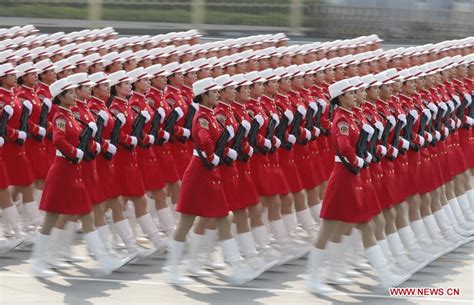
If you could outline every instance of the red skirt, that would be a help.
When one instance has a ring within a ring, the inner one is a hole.
[[[92,160],[88,161],[81,162],[82,172],[82,176],[86,189],[89,194],[89,197],[93,205],[97,205],[103,203],[107,198],[104,193],[97,170],[96,165],[96,160]]]
[[[241,206],[245,207],[245,208],[256,205],[260,202],[258,195],[257,190],[253,181],[250,169],[249,163],[241,161],[236,161],[236,165],[238,170],[239,179],[238,180],[238,189],[243,191],[238,192],[239,201],[241,202]]]
[[[145,148],[137,147],[137,158],[140,171],[143,180],[144,186],[147,191],[164,189],[165,185],[165,182],[162,175],[163,171],[157,157],[154,152],[151,148]]]
[[[332,143],[330,134],[329,136],[322,136],[322,141],[321,139],[322,146],[320,146],[325,148],[323,149],[322,150],[322,157],[324,161],[323,166],[325,170],[326,176],[325,174],[326,181],[328,180],[334,166],[335,154],[333,146],[329,143]]]
[[[384,171],[380,162],[378,163],[372,163],[369,168],[371,172],[372,180],[377,193],[380,205],[382,209],[390,208],[393,205],[394,201],[389,188],[389,185],[385,183],[386,179],[384,175]]]
[[[48,138],[45,138],[44,143],[45,143],[47,152],[49,159],[50,164],[52,164],[54,160],[56,152],[56,148],[52,142],[53,141]]]
[[[220,174],[222,181],[222,185],[226,196],[227,204],[229,211],[232,211],[242,209],[246,207],[240,200],[239,195],[240,192],[243,192],[243,189],[239,189],[239,176],[237,168],[234,162],[230,166],[224,165],[219,167]]]
[[[119,183],[116,179],[115,166],[113,160],[107,160],[101,155],[96,158],[96,166],[99,177],[100,186],[106,199],[111,199],[119,197],[121,195],[121,191],[119,188]]]
[[[296,164],[302,183],[303,188],[307,190],[313,189],[320,184],[320,180],[318,182],[314,173],[314,165],[312,162],[307,146],[296,143],[294,146],[294,155]]]
[[[407,189],[406,191],[408,196],[416,195],[419,191],[419,187],[421,180],[421,164],[420,153],[409,149],[406,153],[409,169],[409,174],[403,178],[407,181],[405,186]]]
[[[2,155],[2,151],[0,151],[0,189],[6,189],[10,184],[10,183]]]
[[[364,223],[371,220],[373,211],[369,205],[365,202],[364,189],[360,175],[355,175],[350,172],[340,163],[336,162],[333,170],[328,182],[324,195],[320,217],[327,220],[336,220],[348,223]]]
[[[192,155],[192,150],[191,152],[189,151],[187,143],[182,143],[178,141],[170,143],[169,144],[170,150],[174,158],[176,167],[177,167],[180,177],[183,177],[185,171],[191,159]]]
[[[49,152],[48,152],[44,141],[39,142],[31,138],[28,138],[25,143],[25,149],[32,166],[33,174],[36,180],[41,179],[45,179],[49,169],[51,165],[50,160]]]
[[[222,185],[220,172],[218,167],[211,170],[206,169],[198,157],[192,157],[191,161],[183,176],[182,184],[178,198],[176,209],[180,213],[197,216],[213,218],[216,217],[224,217],[228,215],[228,206],[226,196]]]
[[[250,165],[252,178],[256,188],[259,196],[270,196],[279,195],[280,190],[276,187],[276,183],[274,183],[275,178],[273,175],[272,165],[269,160],[267,155],[256,153],[250,159]]]
[[[323,160],[321,151],[316,141],[312,141],[308,143],[308,148],[310,156],[310,157],[312,161],[314,172],[318,185],[322,183],[327,180],[326,173],[326,169],[323,164]]]
[[[408,197],[413,195],[411,187],[408,184],[410,180],[406,178],[410,175],[408,159],[406,155],[399,154],[397,158],[394,160],[394,164],[395,174],[397,177],[398,185],[398,189],[401,195],[397,199],[404,198],[400,202],[404,200]]]
[[[138,165],[137,158],[137,153],[135,149],[131,152],[120,146],[116,154],[113,158],[115,166],[116,181],[118,182],[118,186],[120,193],[120,195],[128,197],[139,197],[145,195],[145,189],[143,181]]]
[[[279,157],[277,153],[273,153],[268,155],[269,160],[272,168],[273,175],[275,179],[273,179],[274,183],[276,183],[275,188],[276,186],[279,190],[279,195],[286,195],[290,193],[291,191],[288,183],[281,166],[280,165]]]
[[[292,193],[297,193],[303,190],[302,182],[296,164],[294,156],[293,150],[288,150],[283,148],[278,150],[278,155],[281,168],[284,174],[286,180],[288,184],[289,188]]]
[[[391,201],[388,206],[384,206],[384,208],[390,208],[397,204],[401,202],[405,199],[399,189],[399,186],[397,181],[397,177],[395,173],[395,169],[393,161],[389,160],[385,158],[380,161],[382,167],[383,173],[383,183],[387,185],[387,189],[389,190]]]
[[[29,159],[26,154],[24,146],[19,145],[15,143],[7,141],[2,148],[3,150],[3,157],[4,163],[7,173],[10,184],[14,186],[29,186],[36,180],[33,174],[32,167]]]
[[[81,164],[74,164],[62,157],[56,157],[51,168],[46,177],[42,196],[40,204],[40,209],[47,212],[70,215],[81,215],[90,213],[92,209],[88,191],[82,178]]]
[[[155,145],[154,147],[154,151],[159,163],[162,170],[163,178],[165,183],[174,183],[180,181],[180,175],[173,156],[169,148],[169,144],[164,144],[163,146],[159,146]]]
[[[382,208],[379,200],[370,169],[371,168],[366,168],[368,169],[363,169],[360,173],[361,180],[363,184],[365,200],[365,203],[370,207],[371,215],[374,216],[379,215],[382,210]]]

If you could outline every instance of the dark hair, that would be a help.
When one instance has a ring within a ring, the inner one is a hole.
[[[19,85],[23,85],[24,83],[23,76],[22,76],[18,78],[17,79],[17,84]]]
[[[201,104],[203,100],[203,95],[207,93],[203,93],[193,98],[193,102],[199,104]]]
[[[53,103],[53,104],[60,105],[61,101],[60,102],[59,96],[64,96],[64,94],[69,90],[64,90],[66,91],[63,91],[60,93],[55,97],[54,96]]]
[[[243,86],[237,86],[239,87],[235,87],[235,89],[237,92],[241,92],[240,91],[242,87]]]
[[[117,95],[117,91],[116,87],[118,84],[115,85],[110,88],[111,97],[112,96],[113,96]]]
[[[339,105],[339,96],[337,96],[330,100],[330,104],[333,105]]]
[[[136,91],[136,82],[132,83],[132,90],[135,91]]]

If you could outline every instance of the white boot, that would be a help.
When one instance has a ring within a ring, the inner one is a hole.
[[[12,250],[13,250],[22,244],[23,240],[19,239],[0,239],[0,255],[3,254],[4,254]]]
[[[466,221],[471,223],[471,225],[474,221],[474,214],[472,210],[471,209],[469,201],[468,196],[467,194],[464,194],[457,197],[457,200],[461,209],[463,213],[463,215]]]
[[[221,249],[225,259],[229,262],[231,268],[231,272],[230,281],[234,284],[239,285],[245,283],[254,279],[261,274],[260,270],[255,270],[245,262],[245,261],[240,255],[237,244],[236,240],[232,238],[220,242]]]
[[[202,277],[208,277],[212,275],[212,273],[203,269],[203,265],[205,260],[205,255],[203,252],[206,243],[206,239],[205,235],[202,235],[191,232],[189,240],[189,246],[187,266],[186,270],[191,276]]]
[[[99,264],[98,270],[101,274],[106,275],[110,274],[120,268],[126,264],[130,261],[129,257],[123,259],[115,258],[109,255],[97,231],[92,231],[84,234],[84,239],[88,249],[89,253],[93,254],[94,258]]]
[[[377,240],[377,242],[381,249],[385,258],[390,265],[391,270],[396,274],[402,276],[408,275],[411,273],[403,268],[407,266],[403,266],[401,262],[398,262],[392,254],[387,240],[385,239],[381,239],[383,240]],[[413,265],[411,269],[410,270],[416,266],[417,265],[413,262],[408,260],[409,262],[413,263]]]
[[[113,223],[116,229],[118,234],[125,245],[128,256],[133,257],[131,263],[134,263],[138,261],[146,258],[150,256],[156,252],[156,248],[149,249],[142,246],[138,244],[134,236],[131,228],[128,221],[126,219]]]
[[[352,243],[354,257],[354,261],[353,264],[356,269],[361,270],[367,270],[371,268],[367,261],[365,257],[365,250],[363,246],[362,235],[361,231],[359,229],[353,228],[351,234],[353,238],[351,239]]]
[[[366,249],[366,256],[369,260],[372,266],[376,269],[379,280],[381,282],[382,286],[386,288],[398,286],[404,282],[409,278],[409,275],[401,276],[394,274],[392,270],[391,270],[387,261],[384,257],[381,249],[379,245],[375,245]]]
[[[407,226],[402,228],[398,229],[398,233],[401,240],[404,246],[408,251],[410,258],[417,258],[414,260],[421,262],[425,262],[428,264],[435,260],[437,257],[435,254],[423,251],[419,244],[417,243],[417,239],[412,230],[410,226]]]
[[[179,242],[173,239],[170,239],[168,251],[167,256],[167,260],[164,269],[164,273],[165,277],[170,284],[178,286],[181,286],[193,283],[194,281],[188,277],[185,276],[180,272],[179,267],[180,266],[184,250],[185,242]]]
[[[175,227],[175,218],[174,220],[173,214],[170,208],[166,207],[157,211],[157,215],[161,229],[165,232],[166,236],[171,236],[174,231]]]
[[[61,259],[60,254],[63,248],[64,240],[64,230],[54,227],[51,229],[49,241],[50,239],[49,253],[45,260],[50,267],[54,269],[63,269],[70,268],[72,265],[68,263]]]
[[[12,204],[12,206],[2,209],[2,214],[3,218],[6,222],[13,230],[14,234],[10,240],[14,244],[18,241],[18,245],[26,246],[34,243],[34,239],[30,238],[27,239],[27,235],[21,230],[19,213],[16,206]]]
[[[321,270],[322,267],[326,258],[326,250],[319,249],[314,247],[312,247],[309,254],[307,268],[309,274],[309,278],[307,284],[307,289],[313,293],[320,294],[327,294],[333,291],[333,289],[327,285],[326,285],[324,280],[321,276],[322,273]]]
[[[286,227],[282,219],[278,219],[270,222],[271,231],[273,235],[279,246],[279,251],[285,256],[289,257],[289,260],[293,260],[301,258],[307,254],[310,249],[309,245],[298,240],[291,239]]]
[[[237,234],[236,238],[239,246],[240,251],[242,255],[250,266],[255,270],[260,271],[260,274],[274,267],[279,262],[275,258],[275,260],[271,262],[267,262],[259,253],[256,248],[255,240],[254,240],[251,232],[247,232],[245,233]]]
[[[341,265],[343,264],[343,260],[345,249],[343,243],[336,243],[328,241],[326,248],[328,252],[328,266],[327,279],[327,283],[331,284],[340,285],[345,285],[353,282],[348,278],[343,276],[340,272],[344,269]]]
[[[270,243],[267,229],[265,225],[257,227],[252,227],[251,231],[255,241],[257,245],[258,250],[261,255],[265,260],[268,264],[274,261],[277,261],[275,267],[280,266],[287,262],[287,258],[283,256],[280,252],[272,247]]]
[[[41,225],[42,221],[42,216],[40,212],[38,203],[35,201],[31,201],[33,202],[23,203],[24,210],[26,215],[33,225],[37,228]]]
[[[322,205],[322,203],[321,203],[313,206],[309,207],[311,214],[313,218],[317,225],[321,223],[320,213]]]
[[[435,242],[443,245],[445,249],[446,250],[442,253],[444,254],[448,253],[452,251],[461,245],[462,245],[462,241],[451,241],[443,238],[443,235],[438,225],[434,216],[432,215],[428,215],[423,218],[423,222],[424,222],[427,228],[427,230],[430,235]]]
[[[216,255],[216,247],[218,240],[218,231],[215,229],[205,229],[205,242],[203,250],[204,256],[205,256],[204,265],[205,268],[211,270],[224,270],[228,266],[221,261],[221,257]]]
[[[474,189],[471,189],[466,192],[466,194],[467,194],[470,205],[471,210],[474,211]]]
[[[451,205],[447,204],[443,206],[443,209],[448,217],[450,223],[457,234],[465,237],[472,236],[470,235],[474,234],[474,230],[467,229],[461,228],[457,218],[454,214],[453,209],[452,211]]]
[[[62,238],[63,242],[58,251],[59,258],[64,258],[68,262],[83,262],[87,258],[79,256],[73,254],[71,246],[74,244],[76,236],[76,222],[69,221],[66,224],[62,233],[64,235]]]
[[[428,253],[433,254],[437,258],[442,255],[443,249],[437,244],[433,241],[428,232],[422,219],[418,219],[410,223],[410,226],[418,241],[419,241],[420,247]]]
[[[45,259],[49,254],[50,240],[50,235],[44,235],[38,232],[38,237],[36,242],[33,248],[31,259],[31,271],[35,277],[45,278],[58,275],[52,270],[48,268],[48,265]]]
[[[474,224],[467,222],[464,217],[463,213],[456,198],[452,198],[454,199],[448,200],[448,204],[453,212],[453,213],[460,228],[471,232],[473,229]]]
[[[467,242],[468,239],[461,235],[456,232],[448,217],[447,213],[445,209],[441,209],[433,213],[433,215],[438,225],[441,230],[441,232],[445,239],[453,242],[457,244],[457,243],[461,242],[462,243]],[[447,248],[443,247],[443,250]]]
[[[142,230],[148,237],[152,242],[156,248],[157,249],[157,253],[161,254],[165,253],[165,252],[167,248],[167,239],[161,236],[159,231],[152,219],[150,215],[150,214],[147,213],[139,218],[138,221],[139,225]]]
[[[307,232],[309,238],[313,238],[316,233],[317,227],[317,226],[311,214],[311,213],[310,209],[303,209],[305,210],[297,211],[296,214],[298,221],[306,232]]]
[[[398,233],[395,232],[386,236],[386,239],[388,243],[394,259],[396,261],[396,265],[404,270],[409,274],[413,274],[418,271],[423,267],[424,262],[419,262],[412,260],[407,254],[399,237]]]

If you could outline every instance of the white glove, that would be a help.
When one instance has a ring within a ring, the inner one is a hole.
[[[139,113],[144,117],[145,117],[145,121],[146,123],[150,121],[151,117],[148,111],[147,110],[143,110]]]
[[[367,163],[371,163],[371,162],[373,158],[373,157],[371,153],[367,153],[367,156],[365,160]]]
[[[115,155],[117,151],[117,147],[113,144],[109,142],[109,145],[107,149],[107,152],[113,155]]]
[[[131,145],[134,147],[137,145],[138,141],[137,137],[133,136],[131,136]]]
[[[377,129],[379,132],[378,138],[381,139],[381,138],[384,128],[383,124],[379,121],[376,121],[374,125]]]
[[[458,95],[454,95],[453,98],[454,101],[457,105],[458,107],[461,103],[461,101],[459,96]]]
[[[468,102],[467,105],[468,107],[472,102],[472,97],[471,95],[466,93],[465,95],[464,93],[464,97],[467,101]]]
[[[274,136],[275,142],[275,148],[278,149],[281,145],[281,140],[279,138],[275,137]]]
[[[31,115],[33,106],[31,102],[28,100],[24,100],[23,102],[23,106],[28,109],[30,115]]]
[[[425,133],[425,134],[427,138],[427,142],[430,143],[432,142],[433,138],[433,137],[430,133],[426,132]]]
[[[425,142],[425,141],[424,137],[420,137],[420,146],[423,146]]]
[[[392,115],[391,115],[387,117],[387,119],[390,123],[393,129],[394,125],[395,127],[396,122],[395,117]]]
[[[246,120],[242,120],[241,124],[242,126],[245,130],[245,137],[247,137],[249,132],[251,128],[251,124]]]
[[[0,146],[1,148],[4,144],[4,142],[5,142],[3,137],[0,137]]]
[[[226,129],[228,132],[230,136],[229,137],[228,141],[229,141],[233,139],[235,135],[233,127],[229,125],[229,126],[226,127]]]
[[[403,138],[400,138],[400,139],[402,143],[402,147],[404,150],[408,150],[410,146],[410,142]]]
[[[450,108],[452,112],[453,111],[454,111],[455,108],[454,103],[451,99],[447,104]]]
[[[286,118],[287,116],[288,120],[288,125],[292,123],[290,122],[292,122],[294,117],[293,112],[289,110],[285,110],[284,114]]]
[[[308,129],[304,128],[305,135],[305,139],[309,141],[311,138],[311,133]]]
[[[180,108],[182,107],[177,106],[179,107],[174,108],[174,110],[178,115],[178,120],[182,118],[184,115],[184,113],[182,109]]]
[[[406,116],[405,114],[399,114],[397,117],[399,121],[401,121],[403,123],[402,128],[406,126],[407,123]]]
[[[438,108],[441,109],[442,109],[443,113],[443,116],[447,111],[447,104],[445,102],[441,102],[438,104]]]
[[[7,113],[8,115],[8,119],[10,119],[14,113],[14,109],[9,105],[6,105],[3,109],[3,111]]]
[[[158,114],[162,117],[161,118],[160,124],[164,122],[163,121],[165,120],[165,114],[166,116],[164,109],[161,107],[160,106],[157,110]]]
[[[458,118],[456,118],[456,128],[460,128],[461,127],[461,123],[462,123],[460,119]]]
[[[387,148],[383,145],[380,145],[381,152],[381,156],[383,157],[386,156],[387,152]]]
[[[103,110],[100,110],[98,114],[99,118],[100,116],[104,122],[104,126],[107,125],[108,120],[109,116],[107,112]]]
[[[183,137],[187,139],[190,137],[191,133],[189,129],[185,128],[183,128]]]
[[[398,149],[394,147],[393,146],[393,150],[392,157],[395,158],[398,156]]]
[[[473,118],[472,118],[468,116],[466,118],[466,124],[469,124],[467,125],[472,126],[474,122]]]
[[[191,105],[197,112],[199,109],[200,104],[193,102],[191,102]]]
[[[358,157],[356,157],[357,159],[357,166],[358,168],[362,168],[364,165],[364,160],[362,158]]]
[[[315,136],[318,137],[320,136],[321,132],[320,128],[316,127],[314,127],[315,131]]]
[[[237,158],[237,153],[234,149],[230,148],[229,149],[227,155],[232,161],[235,161]]]
[[[24,131],[19,131],[18,134],[18,139],[25,140],[26,140],[27,135],[26,134]]]
[[[279,123],[279,118],[277,114],[276,113],[272,113],[272,115],[271,115],[274,121],[276,121],[276,127]]]
[[[313,109],[315,114],[316,112],[317,114],[318,109],[317,104],[314,102],[310,102],[309,105],[309,107]]]
[[[441,133],[440,132],[436,130],[435,133],[435,138],[438,142],[441,138]]]
[[[169,141],[170,136],[169,132],[165,131],[164,130],[164,134],[162,138],[162,140],[163,138],[165,143]]]
[[[264,121],[263,117],[259,114],[257,114],[254,118],[258,123],[261,129],[262,125],[263,127]]]
[[[456,125],[456,123],[453,119],[449,119],[449,122],[451,129],[454,129]]]
[[[423,113],[427,118],[428,119],[427,121],[428,123],[431,119],[431,111],[429,109],[425,109],[424,108]]]
[[[419,116],[417,111],[412,109],[412,110],[409,111],[409,114],[414,118],[414,122],[416,122]]]
[[[323,108],[321,110],[324,114],[326,107],[326,102],[324,100],[320,99],[317,101],[320,106]]]
[[[52,103],[50,99],[48,98],[44,98],[43,100],[43,104],[47,106],[48,110],[48,112],[50,112],[52,105]]]
[[[449,135],[449,129],[445,126],[443,129],[443,133],[445,137],[448,137]]]
[[[96,145],[96,154],[99,154],[101,151],[101,145],[99,143],[95,143]]]
[[[248,156],[249,158],[253,155],[254,151],[254,149],[251,145],[249,148]]]
[[[117,114],[116,118],[121,122],[121,126],[124,126],[126,122],[126,119],[123,113],[118,113],[120,114]]]
[[[152,135],[148,134],[147,137],[148,143],[146,144],[154,144],[155,140],[155,139],[154,135]]]
[[[306,110],[304,106],[300,105],[297,107],[297,111],[304,117],[306,114]]]
[[[92,131],[92,137],[96,137],[95,136],[97,132],[97,126],[95,122],[89,122],[88,125],[90,129],[91,127]]]
[[[271,150],[272,145],[270,140],[266,139],[264,139],[264,147],[269,150],[270,148]]]
[[[76,149],[76,158],[78,159],[78,163],[79,162],[83,159],[84,153],[82,150],[78,149]]]
[[[436,117],[437,115],[438,107],[432,102],[427,105],[428,109],[430,109],[432,111],[433,117]]]
[[[46,129],[42,127],[39,127],[38,134],[42,137],[44,137],[46,134]]]
[[[295,144],[296,140],[296,137],[294,135],[290,134],[288,136],[288,143],[289,141],[292,145]]]
[[[219,165],[220,161],[219,155],[218,157],[215,153],[213,156],[212,162],[211,160],[211,164],[215,166]]]
[[[371,128],[373,127],[367,124],[363,124],[362,128],[368,133],[368,139],[369,141],[372,137],[374,133],[374,128]]]

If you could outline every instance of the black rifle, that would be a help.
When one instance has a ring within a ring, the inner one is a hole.
[[[387,121],[382,134],[381,141],[382,145],[386,146],[387,148],[389,134],[392,127],[393,127],[391,122],[387,118]]]
[[[38,125],[46,130],[48,126],[48,120],[47,120],[49,109],[47,105],[43,102],[40,113]],[[38,141],[42,141],[43,137],[44,136],[37,135],[33,137],[33,138]],[[48,138],[51,138],[51,136],[52,135],[48,134]]]
[[[192,124],[194,117],[196,113],[196,108],[195,108],[191,105],[189,108],[185,118],[185,121],[183,127],[189,129],[187,130],[191,130],[192,128]],[[179,140],[183,143],[185,143],[187,139],[185,137],[179,137],[181,138]],[[191,139],[191,135],[190,137],[188,139]]]
[[[380,158],[378,158],[375,152],[376,152],[376,148],[378,137],[380,132],[379,129],[374,127],[374,133],[368,145],[367,150],[367,151],[371,153],[373,157],[373,161],[378,163],[379,161],[380,163]]]
[[[297,140],[300,144],[303,141],[299,140],[300,130],[300,126],[303,119],[303,115],[298,111],[296,111],[296,113],[292,122],[289,134],[294,135]],[[291,150],[292,145],[293,144],[289,143],[290,148]]]
[[[468,102],[466,98],[464,96],[463,99],[459,108],[458,107],[458,112],[456,113],[457,117],[461,120],[462,123],[465,114]]]
[[[120,130],[122,126],[122,122],[118,119],[116,118],[111,134],[111,136],[110,143],[116,146],[117,146],[119,142]],[[113,156],[112,153],[105,151],[104,154],[105,159],[110,160],[111,160]]]
[[[326,136],[330,135],[329,134],[329,130],[326,129],[321,126],[321,119],[323,115],[323,107],[318,103],[317,102],[318,110],[316,114],[315,121],[315,126],[319,128],[320,129],[322,134]]]
[[[410,146],[413,150],[414,147],[412,139],[413,137],[413,130],[415,121],[415,117],[413,116],[409,113],[407,117],[407,123],[404,129],[404,133],[403,131],[404,137],[405,139],[410,142]]]
[[[140,139],[142,138],[143,131],[146,121],[146,119],[144,115],[140,112],[139,112],[134,122],[132,127],[132,131],[130,135],[137,138],[138,144],[142,147],[146,147],[146,144],[142,143],[141,143]],[[131,151],[133,150],[133,146],[129,145],[131,146],[126,146],[127,150]]]
[[[471,103],[468,108],[467,115],[468,116],[472,118],[474,118],[474,101],[472,102]],[[467,124],[464,124],[463,128],[469,129],[472,127]],[[474,99],[474,96],[471,97]]]
[[[22,131],[26,133],[28,132],[28,123],[29,111],[27,107],[26,108],[24,104],[23,105],[22,111],[20,117],[20,122],[19,131]],[[24,141],[23,139],[17,139],[16,141],[18,145],[23,145]]]
[[[367,156],[367,146],[369,135],[369,134],[366,130],[362,129],[360,133],[358,141],[356,144],[356,155],[363,159],[364,161],[364,167],[367,167],[368,165],[365,160]]]
[[[394,133],[394,137],[391,144],[393,147],[397,148],[400,141],[400,136],[402,131],[403,125],[403,121],[399,120],[398,120],[395,126]],[[406,150],[402,149],[399,151],[403,154],[406,152],[404,151]]]
[[[418,134],[422,137],[424,138],[424,134],[426,129],[428,118],[423,112],[422,118],[421,116],[420,126]],[[421,147],[422,146],[417,146],[415,149],[415,151],[419,151],[419,150]]]
[[[4,109],[0,118],[0,137],[5,137],[7,129],[7,122],[9,118],[9,116],[8,114]]]
[[[256,119],[253,119],[250,130],[248,134],[248,138],[249,144],[250,145],[256,150],[257,148],[256,141],[259,129],[260,129],[260,125]]]
[[[449,119],[451,118],[453,111],[448,105],[447,109],[448,108],[444,117],[443,118],[444,124],[448,129],[450,134],[451,132],[452,134],[453,128],[451,126],[450,122],[449,124]]]
[[[344,167],[349,170],[352,174],[357,175],[359,173],[359,169],[357,168],[355,168],[350,164],[347,161],[338,151],[336,147],[335,150],[336,156],[338,156],[340,160]]]
[[[267,126],[266,131],[265,138],[269,140],[271,142],[273,142],[273,137],[275,134],[275,128],[277,124],[275,123],[277,123],[275,119],[271,118]],[[262,153],[266,153],[272,151],[272,148],[274,147],[270,147],[270,149],[264,147],[262,150]]]
[[[92,128],[87,125],[86,126],[81,133],[80,137],[79,138],[79,144],[77,148],[83,151],[84,155],[83,160],[88,161],[94,159],[94,153],[89,150],[88,146],[92,137],[93,132]],[[75,162],[78,162],[77,158]]]
[[[149,134],[154,136],[155,138],[155,140],[153,144],[157,144],[158,142],[158,129],[160,125],[161,119],[162,121],[162,117],[160,114],[156,109],[155,112],[151,122],[151,126]],[[150,145],[151,144],[147,144],[146,147],[149,147]]]
[[[278,125],[275,130],[275,135],[281,142],[281,147],[288,149],[288,150],[291,149],[291,144],[285,140],[285,132],[287,127],[289,123],[289,119],[284,115],[283,115]]]
[[[101,116],[97,116],[96,120],[97,130],[95,137],[95,141],[100,144],[101,142],[102,144],[102,137],[104,125],[105,121],[104,120]]]
[[[312,107],[308,107],[308,111],[307,109],[305,120],[306,120],[305,128],[309,130],[310,131],[312,131],[314,126],[315,126],[315,112],[313,108]],[[314,140],[316,136],[313,134],[312,133],[311,140]]]
[[[226,127],[224,130],[217,141],[216,144],[215,148],[214,153],[215,154],[219,157],[221,161],[220,162],[221,164],[224,163],[224,158],[228,156],[225,156],[224,154],[225,148],[230,137],[230,134]]]
[[[242,146],[245,135],[246,130],[245,129],[242,125],[239,125],[236,132],[233,140],[234,140],[232,147],[237,153],[238,155],[238,159],[241,160],[245,161],[249,160],[247,155],[242,155]],[[229,162],[230,158],[225,158],[224,162],[227,164],[231,164]]]
[[[174,132],[174,129],[179,117],[178,113],[176,111],[172,111],[165,121],[164,124],[165,127],[163,128],[170,134],[170,140]],[[158,140],[158,144],[161,145],[166,141],[163,138]]]

